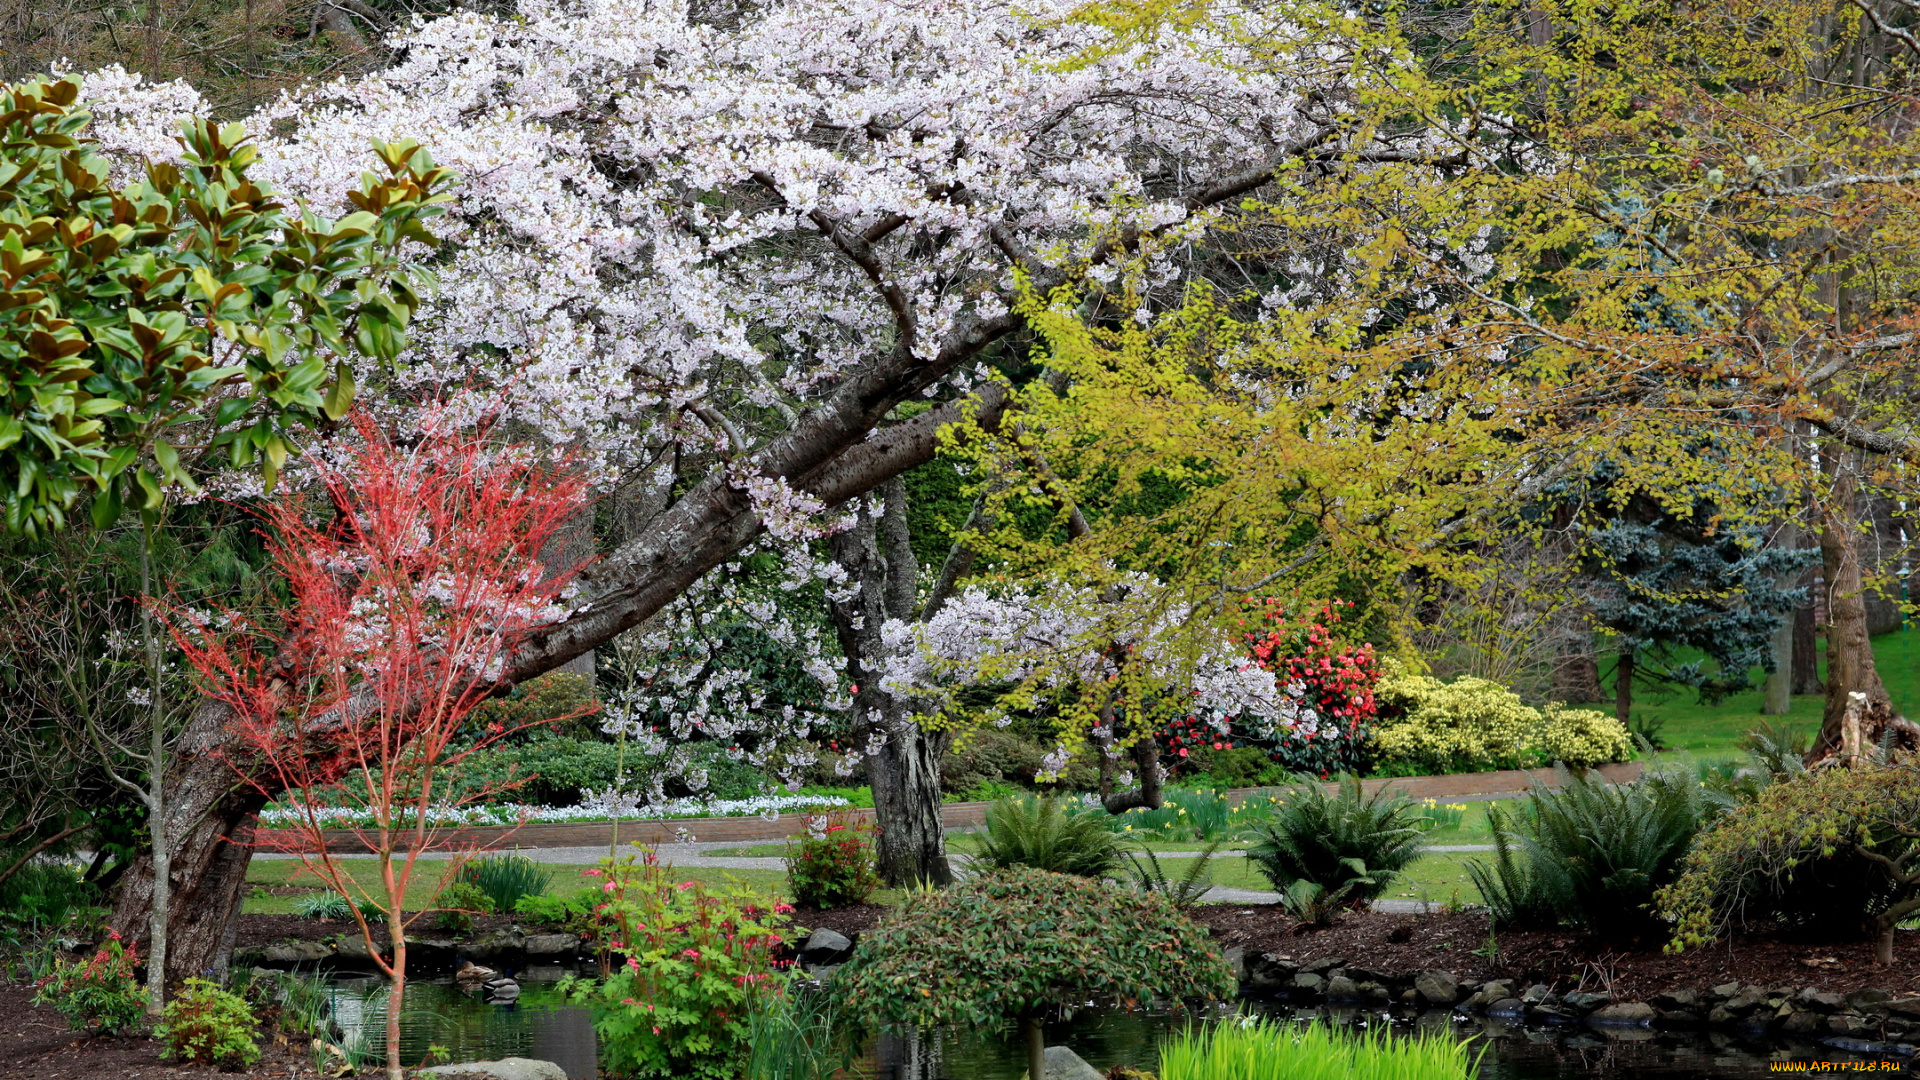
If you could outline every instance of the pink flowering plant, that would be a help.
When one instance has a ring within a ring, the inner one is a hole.
[[[874,825],[843,812],[808,816],[805,830],[790,839],[786,857],[789,886],[797,903],[810,908],[826,908],[865,902],[882,884],[875,865],[873,850]]]
[[[593,1006],[604,1075],[631,1080],[674,1077],[701,1080],[734,1080],[744,1059],[751,1014],[764,997],[787,994],[785,963],[775,958],[789,924],[790,906],[767,901],[743,885],[711,889],[699,882],[679,881],[650,849],[608,861],[588,873],[598,894],[591,917],[606,953],[600,980],[569,980],[562,986],[576,1002]]]
[[[144,1018],[146,998],[134,975],[140,963],[134,944],[123,942],[117,931],[84,962],[57,961],[38,982],[33,1003],[52,1005],[68,1022],[73,1030],[123,1034],[137,1028]]]

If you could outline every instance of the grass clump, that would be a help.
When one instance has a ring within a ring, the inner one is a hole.
[[[512,912],[521,898],[527,896],[544,896],[549,891],[554,873],[518,852],[488,855],[471,861],[462,868],[459,880],[471,885],[490,902],[489,910],[497,912]]]
[[[1101,814],[1074,814],[1060,797],[1023,797],[1003,799],[992,804],[986,812],[986,831],[982,838],[980,859],[989,867],[999,870],[1021,867],[1091,878],[1105,877],[1118,869],[1122,856],[1121,839],[1108,829]]]
[[[1251,1020],[1202,1029],[1190,1028],[1160,1046],[1160,1080],[1467,1080],[1477,1071],[1479,1054],[1444,1032],[1397,1038],[1378,1028],[1360,1034],[1326,1026],[1317,1021],[1300,1028],[1262,1020]]]

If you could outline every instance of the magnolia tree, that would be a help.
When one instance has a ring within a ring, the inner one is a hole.
[[[1291,25],[1269,7],[1224,3],[1160,28],[1106,25],[1065,0],[1015,6],[996,0],[896,4],[827,0],[701,8],[636,0],[528,0],[512,18],[465,12],[420,25],[392,41],[400,58],[390,70],[289,96],[254,119],[273,180],[320,202],[365,166],[368,136],[405,133],[465,178],[457,209],[429,226],[447,251],[440,292],[413,319],[410,348],[392,364],[364,363],[354,374],[381,423],[405,426],[413,387],[444,388],[459,409],[462,386],[502,386],[504,418],[581,452],[581,466],[608,478],[621,528],[614,550],[579,576],[581,594],[569,619],[532,632],[497,671],[503,685],[554,668],[645,622],[759,538],[794,545],[826,532],[837,506],[933,455],[940,428],[967,414],[991,431],[1007,398],[981,374],[1028,348],[1027,298],[1125,265],[1132,305],[1121,316],[1149,321],[1196,273],[1192,244],[1244,213],[1242,198],[1281,176],[1416,158],[1427,143],[1347,123],[1357,81],[1397,63],[1391,50]],[[266,793],[226,783],[227,709],[209,701],[186,735],[177,769],[178,874],[205,902],[180,929],[179,972],[216,965],[222,924],[244,880],[244,830]],[[111,74],[90,84],[104,144],[124,158],[173,154],[158,132],[170,113],[198,107],[189,92]],[[142,918],[144,889],[130,887],[115,918]],[[924,396],[938,406],[901,420],[896,407]]]
[[[312,874],[348,901],[369,955],[390,981],[386,1027],[387,1073],[402,1077],[399,1039],[407,970],[406,899],[423,851],[445,846],[434,824],[446,810],[496,794],[500,786],[455,786],[452,775],[468,756],[514,732],[497,723],[474,738],[466,731],[471,714],[496,685],[513,651],[530,631],[565,617],[573,567],[547,567],[538,556],[581,501],[583,482],[541,466],[527,449],[442,429],[430,418],[416,445],[398,448],[363,418],[354,447],[312,468],[330,512],[303,500],[279,500],[266,511],[273,565],[290,586],[285,628],[271,636],[230,617],[211,617],[191,609],[169,612],[176,642],[201,678],[207,695],[228,709],[229,763],[260,798],[286,794],[294,809],[289,827],[259,833],[261,845],[288,851]],[[373,857],[377,883],[369,887],[351,874],[328,843],[343,807],[352,844]]]

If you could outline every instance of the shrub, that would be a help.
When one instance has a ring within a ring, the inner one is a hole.
[[[1591,775],[1564,774],[1557,792],[1536,783],[1520,810],[1509,814],[1496,806],[1488,812],[1496,851],[1493,866],[1471,862],[1467,869],[1486,902],[1495,926],[1580,926],[1603,934],[1624,936],[1652,932],[1658,921],[1651,908],[1654,891],[1674,881],[1681,861],[1715,803],[1709,792],[1682,770],[1651,772],[1633,784],[1614,785]]]
[[[32,1002],[54,1006],[74,1030],[97,1030],[111,1034],[132,1031],[143,1021],[146,997],[134,976],[139,961],[134,946],[123,944],[118,932],[111,933],[106,943],[83,963],[57,961],[40,981]]]
[[[1269,752],[1256,746],[1242,745],[1216,749],[1204,747],[1194,752],[1188,760],[1199,771],[1185,782],[1197,786],[1210,786],[1225,790],[1283,784],[1289,778],[1289,770],[1274,760]]]
[[[825,908],[865,902],[882,883],[875,867],[871,841],[874,827],[843,812],[809,816],[806,830],[790,841],[787,858],[789,888],[795,903],[808,907]]]
[[[488,907],[475,910],[506,912],[514,910],[521,897],[545,895],[551,886],[553,871],[542,867],[526,856],[516,853],[496,853],[473,860],[462,868],[460,880],[475,887],[489,902]]]
[[[1596,711],[1550,705],[1543,711],[1525,705],[1514,691],[1488,680],[1463,675],[1451,682],[1409,673],[1400,664],[1390,662],[1376,690],[1380,713],[1371,730],[1369,750],[1375,762],[1395,772],[1400,766],[1411,771],[1437,773],[1532,767],[1557,761],[1582,767],[1625,759],[1633,746],[1628,732],[1615,719]]]
[[[1320,784],[1298,784],[1274,805],[1272,820],[1251,830],[1256,842],[1249,848],[1247,858],[1279,891],[1286,893],[1297,881],[1308,881],[1345,902],[1371,899],[1385,890],[1399,873],[1421,853],[1421,830],[1414,802],[1384,789],[1366,797],[1358,778],[1349,773],[1340,778],[1335,795],[1329,795]]]
[[[952,795],[964,795],[992,785],[1031,791],[1048,752],[1048,747],[1014,730],[982,726],[959,737],[942,762],[941,781],[943,791]],[[1088,754],[1073,757],[1058,782],[1063,789],[1074,790],[1089,788],[1097,782],[1097,768]]]
[[[371,919],[381,918],[383,914],[378,906],[370,900],[362,900],[356,903],[337,893],[327,892],[307,894],[296,898],[291,905],[292,913],[299,917],[328,921],[347,921],[353,919],[356,905],[364,916]]]
[[[259,1057],[260,1051],[253,1037],[255,1019],[247,1003],[240,996],[227,992],[205,979],[189,977],[172,1001],[165,1006],[162,1023],[155,1029],[155,1036],[164,1044],[168,1058],[191,1063],[224,1067],[247,1068]]]
[[[1104,814],[1070,812],[1062,798],[1023,796],[996,801],[986,811],[986,831],[982,837],[980,861],[996,870],[1020,867],[1097,878],[1116,871],[1121,858],[1121,841],[1107,827]]]
[[[1354,1077],[1369,1080],[1468,1080],[1477,1073],[1479,1055],[1447,1031],[1425,1031],[1409,1036],[1396,1036],[1380,1026],[1363,1032],[1328,1026],[1317,1020],[1301,1028],[1262,1019],[1187,1030],[1160,1044],[1160,1080],[1295,1080],[1299,1078]]]
[[[833,978],[830,991],[848,1012],[898,1027],[923,1028],[956,1024],[984,1026],[1015,1018],[1025,1027],[1031,1075],[1044,1076],[1040,1019],[1056,1005],[1090,1000],[1129,1005],[1157,1000],[1188,1001],[1226,996],[1236,984],[1207,930],[1188,919],[1164,897],[1073,876],[1022,868],[981,875],[947,889],[912,894],[864,935],[852,957]]]
[[[524,895],[517,901],[513,910],[533,922],[561,927],[574,932],[584,932],[587,928],[597,892],[575,892],[563,896],[545,895]]]
[[[65,861],[30,860],[11,876],[0,881],[0,920],[18,921],[30,928],[45,928],[66,922],[70,916],[93,906],[100,898],[98,887],[84,880],[79,869]],[[10,866],[18,859],[20,852],[0,851],[0,866]]]
[[[1876,961],[1891,964],[1894,929],[1920,908],[1920,764],[1909,762],[1890,767],[1824,768],[1776,782],[1720,817],[1701,837],[1687,856],[1679,879],[1656,896],[1661,911],[1675,923],[1672,950],[1701,945],[1716,939],[1728,925],[1770,921],[1782,926],[1856,930],[1876,939]]]
[[[787,927],[787,905],[772,905],[740,886],[711,892],[698,882],[675,883],[650,850],[642,856],[608,860],[589,874],[602,879],[594,915],[598,936],[622,962],[604,980],[565,980],[561,985],[574,1001],[594,1007],[603,1070],[609,1077],[735,1080],[749,1043],[753,1010],[760,995],[782,992],[772,954]]]
[[[436,921],[441,930],[449,933],[464,934],[471,930],[474,913],[489,914],[498,909],[480,888],[468,881],[458,880],[446,886],[437,898],[438,909]]]

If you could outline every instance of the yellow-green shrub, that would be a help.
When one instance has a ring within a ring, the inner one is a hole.
[[[1632,744],[1623,725],[1600,712],[1549,705],[1545,711],[1528,706],[1511,689],[1491,681],[1465,675],[1450,682],[1410,673],[1390,659],[1374,692],[1380,713],[1371,730],[1370,744],[1375,760],[1390,767],[1409,767],[1420,771],[1441,772],[1530,767],[1560,761],[1577,766],[1624,759]]]

